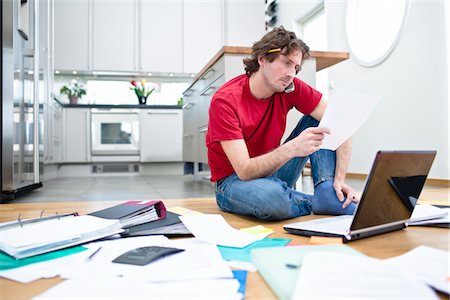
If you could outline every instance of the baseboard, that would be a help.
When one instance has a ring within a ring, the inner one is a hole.
[[[438,179],[428,178],[425,183],[425,184],[429,186],[442,187],[450,187],[450,180],[442,179]],[[367,178],[367,174],[353,173],[347,173],[346,178],[353,179],[365,180]]]

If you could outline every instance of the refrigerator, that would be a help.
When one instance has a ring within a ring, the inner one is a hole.
[[[1,179],[2,187],[1,198],[2,202],[12,200],[23,193],[42,186],[41,179],[43,167],[42,161],[43,151],[42,136],[43,104],[39,103],[39,83],[42,78],[42,73],[39,68],[39,0],[1,0],[2,27],[1,44],[2,53],[1,70],[1,135],[2,139],[1,150]]]

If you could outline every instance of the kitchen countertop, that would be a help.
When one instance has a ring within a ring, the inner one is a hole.
[[[311,57],[316,59],[316,72],[321,70],[332,66],[349,58],[349,52],[316,51],[310,51]],[[193,83],[197,80],[213,65],[225,54],[246,54],[250,55],[252,53],[252,49],[250,47],[224,46],[214,56],[202,69],[194,78]],[[244,73],[244,68],[241,72]]]
[[[55,101],[63,107],[66,108],[92,108],[101,109],[122,108],[126,108],[131,109],[135,108],[140,109],[182,109],[182,106],[174,105],[143,105],[135,104],[137,105],[129,104],[122,104],[116,105],[110,104],[112,105],[104,104],[78,104],[62,103],[59,99],[55,98],[54,99]]]

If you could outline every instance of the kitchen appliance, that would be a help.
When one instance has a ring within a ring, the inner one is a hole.
[[[38,0],[6,0],[1,2],[2,29],[1,44],[2,53],[1,74],[1,119],[2,125],[1,166],[2,200],[9,200],[26,191],[41,187],[40,177],[43,167],[41,158],[43,154],[42,139],[39,122],[43,120],[43,109],[39,102],[39,32],[39,4]]]
[[[103,109],[95,109],[94,107],[91,111],[92,130],[91,135],[92,139],[91,143],[92,147],[91,151],[93,156],[99,155],[114,156],[139,155],[139,126],[138,109],[119,109],[113,108]]]

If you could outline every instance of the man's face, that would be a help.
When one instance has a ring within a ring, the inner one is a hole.
[[[264,57],[260,59],[260,66],[263,76],[266,85],[274,92],[283,92],[288,85],[292,82],[297,72],[300,68],[302,57],[302,53],[299,51],[293,51],[291,54],[287,55],[280,54],[273,62],[270,62]]]

